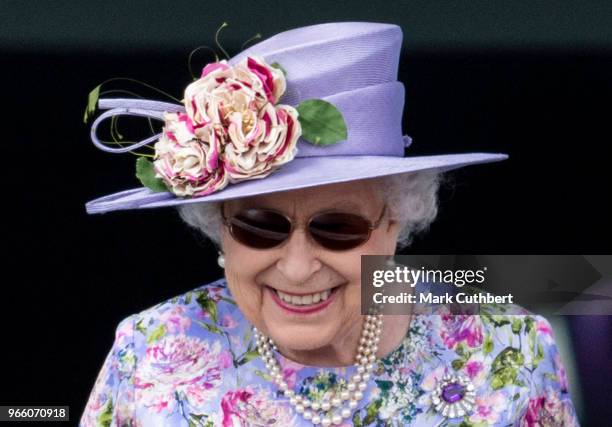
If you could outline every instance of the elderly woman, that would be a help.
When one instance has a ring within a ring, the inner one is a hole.
[[[395,81],[402,33],[394,24],[340,23],[311,26],[282,33],[250,48],[230,60],[206,65],[200,78],[186,88],[183,106],[128,100],[100,100],[100,107],[112,109],[98,120],[124,113],[164,119],[164,131],[136,146],[108,148],[93,135],[95,144],[108,151],[131,151],[155,139],[155,162],[139,161],[138,176],[146,187],[104,197],[87,204],[90,213],[177,205],[182,218],[216,244],[224,277],[129,316],[117,326],[114,344],[103,365],[81,419],[81,425],[263,426],[350,425],[480,426],[489,425],[560,426],[577,425],[564,370],[547,320],[537,315],[483,317],[476,315],[423,314],[401,315],[361,314],[361,255],[391,255],[408,245],[413,234],[426,229],[436,216],[438,183],[442,172],[461,166],[505,159],[504,154],[478,154],[402,157],[409,138],[401,138],[402,85]]]

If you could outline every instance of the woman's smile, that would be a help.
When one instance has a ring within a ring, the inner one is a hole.
[[[265,284],[265,291],[276,304],[281,309],[286,313],[294,315],[312,315],[321,312],[333,303],[340,287],[345,285],[341,285],[318,292],[310,293],[302,293],[298,294],[294,293],[284,292],[269,286]]]

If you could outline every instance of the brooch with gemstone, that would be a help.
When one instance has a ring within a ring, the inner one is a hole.
[[[475,397],[474,386],[468,378],[456,375],[446,374],[438,383],[432,393],[432,401],[434,409],[444,417],[451,418],[462,417],[472,411],[474,407]]]

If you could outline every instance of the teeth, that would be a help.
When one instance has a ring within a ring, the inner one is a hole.
[[[280,299],[288,303],[295,305],[308,305],[315,304],[328,299],[330,295],[330,290],[312,294],[300,296],[290,295],[277,290],[276,292]]]

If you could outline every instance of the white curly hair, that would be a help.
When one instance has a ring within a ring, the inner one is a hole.
[[[438,210],[438,191],[442,178],[442,174],[434,170],[384,176],[377,178],[381,194],[388,205],[389,217],[400,223],[400,231],[397,239],[396,250],[400,251],[409,246],[414,236],[427,230],[436,217]],[[220,231],[222,224],[220,209],[220,202],[212,202],[208,203],[198,203],[182,205],[178,207],[179,214],[183,221],[214,243],[217,248],[221,248]]]

